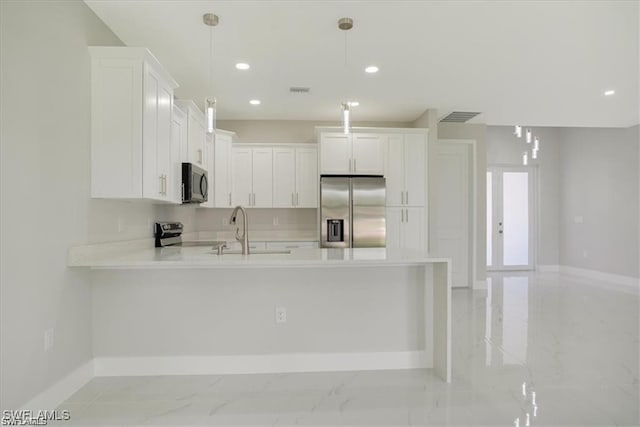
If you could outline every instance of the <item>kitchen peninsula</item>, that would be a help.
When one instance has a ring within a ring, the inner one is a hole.
[[[73,247],[69,255],[69,266],[92,269],[94,349],[97,375],[138,375],[288,372],[387,369],[434,368],[436,374],[448,383],[451,379],[451,309],[450,263],[448,259],[429,258],[423,252],[399,249],[371,248],[341,249],[294,249],[287,253],[217,255],[211,247],[128,248],[110,252],[94,248]],[[273,319],[273,308],[286,307],[289,319]]]

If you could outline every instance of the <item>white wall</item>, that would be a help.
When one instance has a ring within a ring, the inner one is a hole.
[[[639,126],[625,129],[578,128],[567,128],[560,131],[562,142],[560,152],[561,159],[560,178],[561,191],[560,246],[560,264],[579,268],[632,277],[640,277],[638,262],[639,256],[638,228],[640,219],[638,179],[639,159]],[[582,217],[582,222],[576,221],[576,217]]]
[[[539,158],[531,163],[536,169],[538,189],[539,232],[536,258],[539,265],[559,265],[560,210],[560,187],[559,183],[560,159],[560,150],[561,140],[558,128],[535,128],[535,133],[541,138]],[[523,139],[517,139],[513,133],[513,127],[499,126],[487,126],[487,165],[522,165],[522,153],[525,149],[525,143]]]
[[[353,268],[206,270],[118,271],[97,270],[93,272],[93,340],[95,357],[242,355],[275,353],[397,351],[421,350],[424,346],[424,285],[424,269],[413,267]],[[275,324],[274,307],[286,307],[287,323]],[[117,317],[113,312],[117,305]]]
[[[118,38],[80,1],[4,1],[0,2],[1,59],[1,194],[0,353],[1,366],[0,406],[4,409],[15,409],[81,365],[92,357],[91,330],[91,294],[88,272],[66,269],[66,256],[69,246],[91,242],[151,237],[149,222],[155,218],[158,208],[152,205],[89,199],[90,111],[90,61],[87,45],[122,45]],[[54,348],[44,353],[44,331],[54,327]]]

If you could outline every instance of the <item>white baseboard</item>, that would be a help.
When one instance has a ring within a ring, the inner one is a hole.
[[[569,266],[562,265],[560,268],[560,273],[582,277],[595,280],[602,281],[635,289],[640,289],[640,279],[628,276],[614,274],[593,270],[585,269]]]
[[[133,357],[103,357],[94,359],[94,371],[96,376],[134,376],[157,375],[210,375],[233,374],[314,372],[370,370],[405,369],[425,368],[432,367],[432,361],[427,360],[425,351],[407,351],[403,352],[332,353],[296,353],[252,355],[204,356]]]
[[[537,265],[537,270],[541,272],[552,272],[556,273],[560,272],[561,266],[559,265]]]
[[[41,410],[53,410],[91,380],[94,376],[94,368],[93,359],[78,368],[42,392],[37,395],[21,407],[22,410],[40,411]]]

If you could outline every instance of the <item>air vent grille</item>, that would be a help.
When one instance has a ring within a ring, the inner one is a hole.
[[[308,87],[290,87],[290,89],[289,89],[291,93],[308,93],[310,92],[310,88]]]
[[[460,123],[464,123],[482,113],[479,112],[468,112],[454,111],[442,118],[439,122]]]

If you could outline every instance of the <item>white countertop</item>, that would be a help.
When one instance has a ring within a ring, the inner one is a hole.
[[[308,267],[373,266],[398,266],[421,265],[428,263],[450,262],[445,258],[429,258],[425,252],[409,250],[377,248],[337,249],[292,249],[289,254],[277,253],[240,255],[242,254],[227,254],[220,256],[210,247],[168,247],[164,248],[131,248],[120,253],[88,253],[83,256],[70,256],[69,267],[88,267],[98,269],[168,269],[200,268],[205,269],[214,268],[263,268]]]

